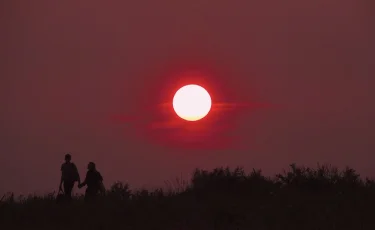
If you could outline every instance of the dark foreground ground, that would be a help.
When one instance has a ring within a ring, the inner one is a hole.
[[[28,197],[16,202],[11,196],[5,196],[0,204],[0,229],[28,229],[50,230],[67,229],[104,229],[179,230],[192,229],[196,230],[229,229],[252,229],[261,230],[270,229],[281,230],[285,229],[292,230],[296,229],[301,230],[319,229],[346,230],[375,229],[375,182],[367,179],[363,180],[351,169],[340,171],[330,167],[318,167],[317,169],[301,168],[291,165],[290,170],[271,178],[264,178],[259,171],[254,171],[249,174],[240,169],[231,170],[227,169],[216,169],[210,172],[197,170],[188,185],[178,184],[174,192],[158,190],[154,191],[130,191],[127,185],[116,183],[110,188],[105,196],[101,196],[94,204],[84,204],[81,197],[77,197],[70,203],[57,204],[54,195],[49,195],[42,197]]]

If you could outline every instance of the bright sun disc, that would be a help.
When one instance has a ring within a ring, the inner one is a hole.
[[[188,121],[196,121],[201,119],[207,115],[211,108],[211,98],[208,92],[202,87],[198,85],[191,84],[184,86],[177,91],[174,96],[173,101],[173,107],[176,113],[179,117]]]

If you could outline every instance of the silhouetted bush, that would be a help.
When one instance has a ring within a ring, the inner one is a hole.
[[[118,200],[122,201],[129,200],[131,196],[131,191],[128,184],[124,184],[121,182],[115,182],[106,193],[107,196],[113,200],[119,201]]]
[[[178,179],[174,182],[167,182],[168,189],[141,190],[131,190],[129,185],[119,182],[114,183],[107,191],[105,195],[99,196],[95,203],[85,204],[82,196],[78,196],[70,203],[56,204],[54,192],[41,197],[33,195],[15,198],[12,193],[3,195],[0,204],[0,229],[112,229],[116,228],[133,229],[251,229],[307,229],[375,229],[375,223],[373,219],[375,215],[375,182],[368,178],[362,179],[356,171],[350,168],[346,168],[341,171],[329,165],[318,165],[315,169],[291,164],[289,168],[272,178],[262,175],[261,171],[253,169],[250,173],[246,173],[242,168],[217,168],[211,171],[196,169],[189,182]]]

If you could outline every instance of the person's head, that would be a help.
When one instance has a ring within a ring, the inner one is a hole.
[[[70,154],[66,154],[65,156],[65,160],[66,162],[70,162],[71,160],[71,155]]]
[[[90,161],[87,167],[88,170],[96,170],[96,166],[95,163],[91,162]]]

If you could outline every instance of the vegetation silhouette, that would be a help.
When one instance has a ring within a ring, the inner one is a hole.
[[[291,164],[289,169],[272,177],[266,177],[258,170],[247,173],[241,168],[217,168],[211,171],[196,169],[190,181],[177,180],[173,183],[169,183],[171,189],[139,190],[132,191],[127,183],[116,182],[93,203],[83,203],[83,196],[74,196],[70,203],[56,204],[54,193],[39,197],[32,195],[15,199],[13,194],[6,194],[0,203],[0,229],[7,229],[133,229],[160,229],[167,230],[186,229],[203,230],[220,229],[290,229],[306,230],[315,229],[375,229],[375,182],[367,178],[362,179],[356,171],[348,167],[341,171],[329,165],[318,165],[316,169]]]

